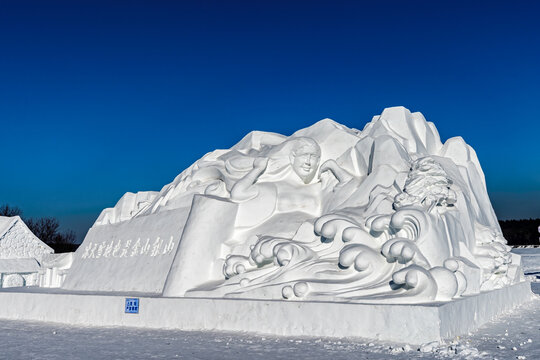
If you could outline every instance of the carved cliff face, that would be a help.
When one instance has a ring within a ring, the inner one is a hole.
[[[308,184],[314,177],[318,169],[320,158],[320,148],[315,141],[304,137],[293,150],[291,154],[291,164],[294,171],[305,184]]]

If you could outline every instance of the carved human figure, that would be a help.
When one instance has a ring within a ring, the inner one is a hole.
[[[229,249],[229,254],[234,255],[226,260],[225,268],[235,268],[239,263],[244,271],[257,265],[248,261],[251,246],[254,246],[260,235],[265,235],[291,238],[302,223],[308,219],[320,216],[321,208],[321,184],[318,178],[314,181],[319,165],[321,153],[320,147],[315,140],[305,137],[298,137],[284,143],[274,152],[265,157],[256,158],[253,163],[253,168],[231,188],[231,200],[239,204],[235,224],[236,231],[235,236],[226,243]],[[226,269],[226,274],[231,275]]]
[[[273,214],[280,213],[301,212],[316,216],[320,214],[320,181],[313,181],[317,172],[321,154],[320,147],[312,138],[300,137],[292,140],[283,149],[289,153],[279,155],[288,157],[288,164],[277,169],[273,169],[272,174],[265,174],[270,162],[279,161],[271,158],[256,158],[253,164],[253,169],[236,183],[231,190],[231,200],[240,203],[237,224],[241,227],[253,227],[269,219]]]

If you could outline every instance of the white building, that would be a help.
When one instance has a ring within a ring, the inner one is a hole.
[[[9,217],[0,216],[0,287],[31,286],[38,285],[40,265],[43,257],[48,254],[52,254],[54,250],[43,242],[33,234],[19,216]]]
[[[45,287],[54,288],[59,287],[62,285],[66,275],[72,264],[73,260],[73,252],[68,253],[48,254],[43,256],[40,266],[38,283],[39,287]]]

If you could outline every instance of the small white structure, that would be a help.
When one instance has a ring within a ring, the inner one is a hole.
[[[41,287],[56,288],[62,286],[66,274],[73,262],[73,252],[69,253],[49,254],[44,255],[40,264],[38,284]]]
[[[32,286],[37,285],[37,274],[39,270],[39,263],[33,258],[24,258],[22,259],[0,259],[0,283],[3,288],[11,287]]]
[[[53,253],[55,251],[44,243],[33,234],[19,216],[9,217],[0,216],[0,287],[37,286],[37,276],[39,269],[39,263],[44,255]]]

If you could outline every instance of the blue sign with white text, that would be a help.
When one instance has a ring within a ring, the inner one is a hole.
[[[139,314],[139,298],[126,298],[125,305],[125,313]]]

